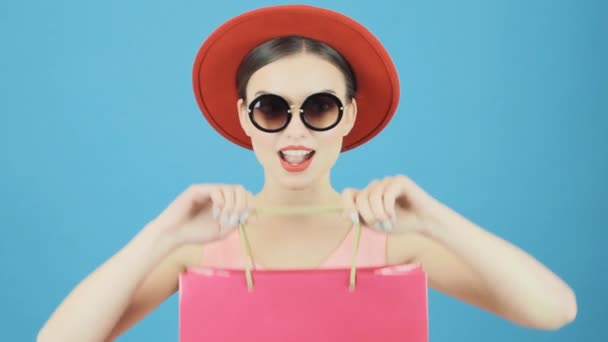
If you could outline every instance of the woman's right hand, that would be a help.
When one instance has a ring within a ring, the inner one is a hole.
[[[170,241],[174,247],[191,243],[206,243],[221,239],[237,228],[242,223],[246,223],[253,211],[252,206],[252,194],[240,185],[208,184],[193,184],[174,199],[150,224],[155,229],[159,229],[161,234]]]

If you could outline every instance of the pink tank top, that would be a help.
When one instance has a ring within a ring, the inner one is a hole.
[[[201,266],[208,267],[234,269],[244,269],[244,259],[238,230],[236,230],[221,240],[206,244],[203,248]],[[363,228],[361,234],[357,259],[357,265],[360,267],[369,267],[386,265],[386,234],[374,231],[367,228]],[[323,263],[319,268],[339,268],[350,267],[354,251],[354,247],[355,229],[351,229],[347,236],[336,250]],[[256,265],[256,269],[262,269],[261,265]]]

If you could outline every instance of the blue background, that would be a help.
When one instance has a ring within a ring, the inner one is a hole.
[[[403,90],[398,113],[389,127],[372,142],[342,156],[334,170],[335,187],[363,186],[376,177],[406,173],[437,198],[484,227],[524,248],[566,280],[578,294],[579,313],[576,322],[557,332],[539,332],[517,326],[435,292],[430,292],[431,341],[607,341],[608,332],[602,325],[608,316],[604,243],[608,235],[606,231],[608,156],[606,1],[382,1],[367,2],[325,1],[306,2],[340,11],[368,26],[390,50],[399,71]],[[0,226],[1,298],[0,319],[4,341],[30,341],[54,308],[81,279],[120,248],[191,182],[238,182],[255,192],[261,187],[262,171],[251,153],[224,140],[207,125],[194,102],[191,84],[191,66],[199,45],[214,28],[232,16],[257,7],[280,3],[273,1],[208,2],[200,1],[20,1],[0,2]],[[177,300],[175,296],[122,337],[122,341],[175,341],[177,337]]]

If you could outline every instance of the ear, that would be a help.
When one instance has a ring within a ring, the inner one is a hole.
[[[357,104],[355,98],[352,98],[351,103],[345,107],[344,116],[343,121],[344,119],[344,126],[343,136],[344,136],[348,135],[354,126],[357,116]]]
[[[244,101],[241,97],[237,102],[237,109],[239,121],[242,128],[248,137],[250,137],[250,132],[251,126],[248,114],[247,109],[245,106]]]

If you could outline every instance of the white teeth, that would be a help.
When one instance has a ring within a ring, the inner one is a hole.
[[[286,150],[282,151],[282,153],[287,156],[304,156],[308,155],[311,151],[299,150]]]
[[[287,162],[292,165],[296,165],[302,163],[311,157],[313,151],[299,150],[285,150],[280,152],[281,158]]]

